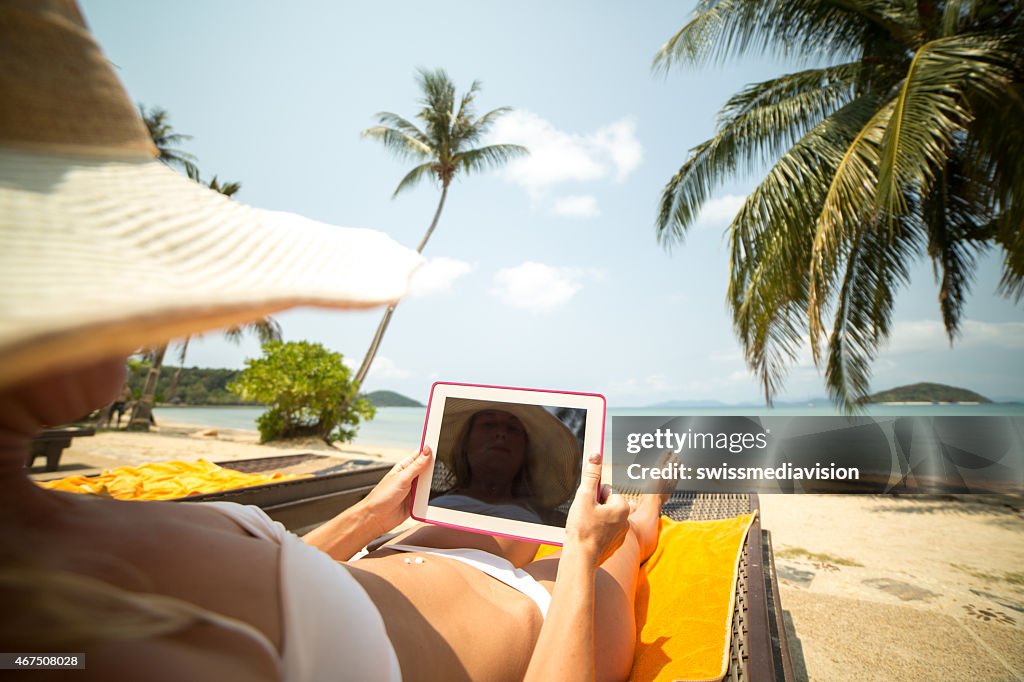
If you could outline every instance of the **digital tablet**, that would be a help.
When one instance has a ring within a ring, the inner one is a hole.
[[[435,454],[433,466],[416,479],[411,514],[416,520],[476,532],[559,545],[563,543],[568,510],[581,480],[584,453],[602,452],[605,416],[605,397],[596,394],[438,382],[432,386],[421,446],[429,445]]]

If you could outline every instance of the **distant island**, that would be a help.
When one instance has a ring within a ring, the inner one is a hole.
[[[934,383],[923,382],[914,384],[901,386],[873,394],[864,402],[873,403],[992,403],[988,398],[967,389]]]
[[[364,396],[368,401],[376,407],[424,407],[423,404],[413,399],[393,391],[383,390],[379,390],[368,393]]]

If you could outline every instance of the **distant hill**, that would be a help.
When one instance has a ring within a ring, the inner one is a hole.
[[[704,399],[698,399],[696,400],[676,400],[661,402],[646,406],[650,408],[678,408],[701,407],[725,407],[726,404],[716,400]]]
[[[378,390],[365,395],[366,399],[376,407],[424,407],[424,405],[410,398],[396,392],[384,390]]]
[[[227,390],[227,385],[240,374],[240,370],[196,367],[182,368],[175,390],[171,391],[171,386],[178,371],[177,367],[165,365],[162,369],[155,394],[155,402],[159,404],[168,403],[182,405],[253,405],[258,404],[244,401]],[[148,373],[149,365],[132,360],[129,364],[128,384],[135,400],[141,395]]]
[[[910,385],[900,386],[871,395],[866,402],[872,403],[895,402],[968,402],[991,403],[989,399],[975,392],[962,388],[934,383],[919,383]]]

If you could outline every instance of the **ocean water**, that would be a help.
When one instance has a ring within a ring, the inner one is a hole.
[[[414,449],[420,444],[426,411],[423,407],[379,407],[374,419],[361,425],[353,443],[358,444]],[[827,416],[840,414],[830,407],[780,408],[732,407],[677,408],[609,408],[606,423],[605,441],[611,439],[611,416],[680,416],[684,415],[733,416]],[[256,430],[256,420],[265,410],[261,407],[162,407],[153,409],[156,421],[165,420],[213,427]],[[870,416],[1024,416],[1024,404],[984,404],[980,405],[874,405],[866,412]]]

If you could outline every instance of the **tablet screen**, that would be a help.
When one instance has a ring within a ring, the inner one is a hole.
[[[469,512],[498,518],[565,527],[568,509],[580,481],[582,452],[586,427],[586,409],[461,398],[449,398],[444,406],[429,499],[430,506]]]

